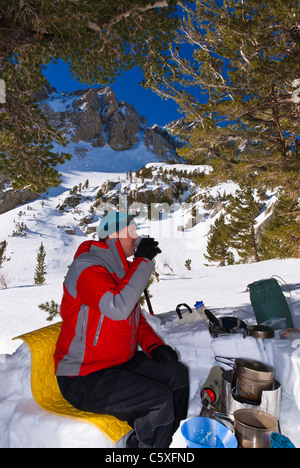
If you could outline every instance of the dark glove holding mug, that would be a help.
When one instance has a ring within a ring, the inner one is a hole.
[[[175,350],[173,350],[170,346],[166,345],[162,345],[157,347],[151,352],[151,356],[153,360],[154,360],[160,364],[167,364],[174,363],[178,362],[178,356]]]
[[[153,239],[155,238],[147,237],[141,237],[136,241],[137,249],[135,255],[136,259],[138,257],[143,257],[152,260],[158,254],[162,252],[158,246],[158,242]]]

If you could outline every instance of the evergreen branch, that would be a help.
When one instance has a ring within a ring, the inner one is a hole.
[[[115,16],[108,24],[104,25],[104,28],[110,30],[114,25],[127,18],[134,14],[135,15],[146,12],[147,11],[153,9],[161,8],[165,8],[169,7],[169,0],[156,0],[156,1],[144,6],[135,6]],[[88,23],[88,27],[92,30],[101,33],[103,29],[103,26],[101,27],[93,21],[89,20]]]

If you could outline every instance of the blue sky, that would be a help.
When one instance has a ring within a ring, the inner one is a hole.
[[[143,80],[143,74],[139,68],[135,67],[134,69],[128,72],[124,72],[111,86],[119,101],[125,101],[135,106],[137,111],[140,115],[145,116],[150,126],[157,124],[162,126],[183,116],[183,114],[178,112],[178,105],[171,100],[163,100],[152,91],[143,89],[138,83]],[[88,86],[74,79],[71,74],[67,64],[61,60],[56,64],[50,63],[43,72],[50,84],[56,88],[57,92],[65,91],[69,92],[81,89],[86,89]]]

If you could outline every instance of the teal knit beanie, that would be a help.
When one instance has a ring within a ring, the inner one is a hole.
[[[103,217],[100,221],[97,231],[99,239],[104,239],[110,235],[121,230],[126,227],[131,223],[134,223],[133,216],[127,214],[123,212],[110,212]]]

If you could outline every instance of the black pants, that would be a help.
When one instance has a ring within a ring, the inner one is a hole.
[[[57,380],[62,394],[67,401],[78,409],[99,414],[110,414],[121,420],[127,421],[134,430],[127,442],[127,447],[156,448],[168,448],[172,440],[172,436],[179,426],[181,420],[186,419],[189,399],[189,376],[187,367],[180,362],[161,365],[149,358],[142,352],[136,352],[135,356],[124,364],[92,373],[86,376],[66,377],[58,376]]]

